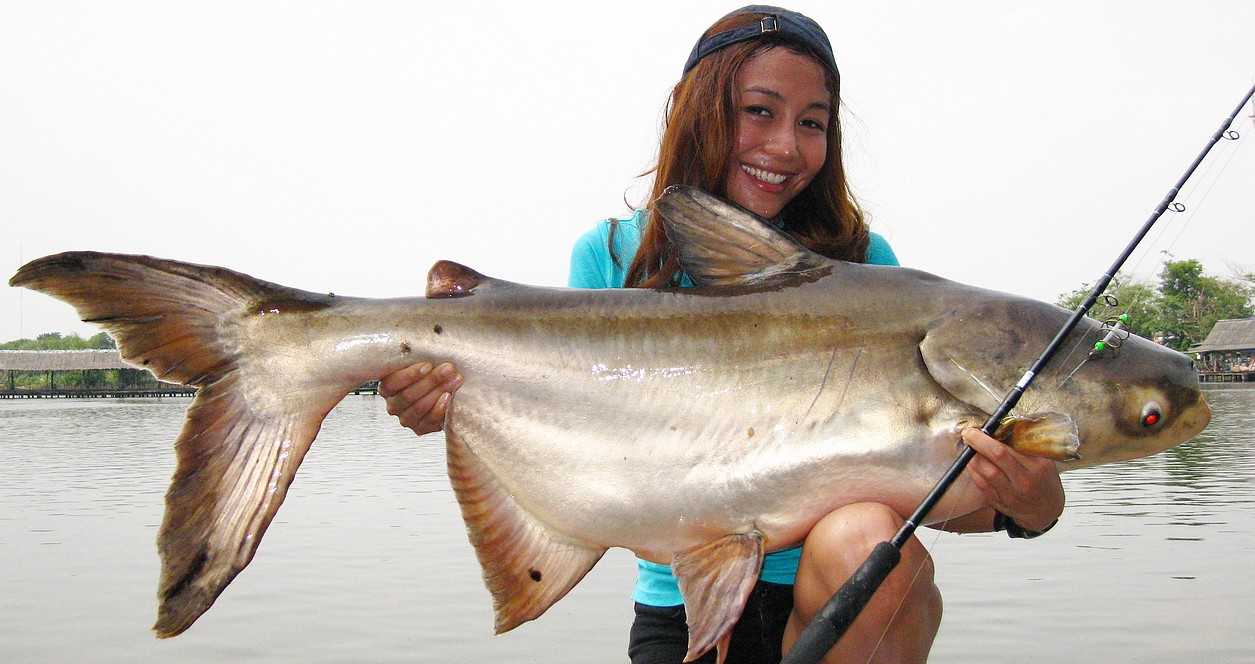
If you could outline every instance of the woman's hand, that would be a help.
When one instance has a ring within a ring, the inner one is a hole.
[[[454,365],[446,362],[434,367],[430,362],[421,362],[401,369],[380,379],[379,394],[385,398],[388,413],[397,417],[402,425],[420,435],[441,430],[444,418],[453,394],[462,384],[463,378]]]
[[[1045,531],[1061,516],[1065,502],[1064,490],[1054,461],[1040,457],[1024,455],[975,428],[967,428],[962,433],[963,441],[977,452],[967,466],[966,471],[975,487],[980,491],[992,507],[1009,517],[1026,530]]]

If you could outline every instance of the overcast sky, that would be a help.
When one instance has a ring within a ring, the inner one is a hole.
[[[0,272],[6,280],[24,262],[46,254],[79,249],[148,254],[228,267],[301,289],[380,297],[422,293],[427,268],[437,259],[455,259],[491,276],[544,285],[564,285],[571,242],[594,222],[639,202],[656,148],[662,105],[700,31],[741,2],[315,2],[0,2]],[[1051,301],[1099,277],[1255,81],[1255,2],[840,2],[825,0],[789,3],[826,27],[841,67],[849,168],[856,193],[903,263],[958,280]],[[1197,258],[1217,277],[1255,269],[1251,235],[1255,213],[1255,136],[1249,105],[1235,126],[1245,138],[1226,142],[1203,176],[1183,192],[1190,211],[1164,217],[1165,231],[1129,267],[1152,276],[1165,249],[1178,259]],[[0,285],[0,342],[50,332],[94,334],[66,304]]]

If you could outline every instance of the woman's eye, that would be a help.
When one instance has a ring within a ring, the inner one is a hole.
[[[765,107],[761,106],[749,106],[744,110],[749,114],[753,115],[770,116],[770,110]]]

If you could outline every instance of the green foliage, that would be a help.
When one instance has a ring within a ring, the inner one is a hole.
[[[115,341],[107,333],[101,332],[88,339],[89,348],[100,349],[113,349],[117,347]]]
[[[1161,273],[1160,301],[1161,321],[1166,342],[1181,351],[1202,341],[1218,320],[1249,317],[1253,314],[1250,304],[1252,292],[1250,287],[1240,283],[1223,280],[1205,275],[1201,264],[1197,260],[1169,261]]]
[[[1151,285],[1143,283],[1129,283],[1116,276],[1105,291],[1105,297],[1101,298],[1090,312],[1090,316],[1102,320],[1124,314],[1128,314],[1129,322],[1126,326],[1132,333],[1150,339],[1155,338],[1159,326],[1157,302],[1158,294]],[[1061,295],[1056,304],[1070,310],[1075,310],[1093,288],[1093,284],[1088,284],[1069,294]]]
[[[116,345],[112,338],[103,332],[97,334],[85,340],[77,334],[71,334],[65,337],[56,332],[39,334],[34,340],[28,338],[0,343],[0,350],[73,350],[96,349],[114,349]]]
[[[1159,276],[1160,282],[1157,288],[1148,284],[1128,283],[1116,277],[1105,291],[1119,302],[1115,307],[1095,307],[1090,314],[1099,319],[1127,312],[1131,320],[1129,327],[1135,334],[1157,340],[1175,349],[1184,351],[1203,340],[1218,320],[1244,318],[1253,316],[1251,301],[1255,291],[1247,277],[1235,281],[1206,276],[1200,261],[1191,260],[1167,261]],[[1059,297],[1057,304],[1074,311],[1092,289],[1091,284]]]
[[[39,371],[7,371],[0,390],[51,389],[54,385],[59,389],[91,389],[133,384],[139,380],[134,374],[147,374],[134,369],[116,370],[61,371],[55,372]],[[65,350],[114,349],[116,345],[112,338],[102,332],[85,339],[76,334],[65,336],[55,331],[38,335],[34,340],[28,338],[0,343],[0,350]]]

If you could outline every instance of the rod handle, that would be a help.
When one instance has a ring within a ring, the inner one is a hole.
[[[782,660],[781,664],[814,664],[821,660],[850,627],[885,579],[897,566],[901,558],[901,550],[889,542],[881,542],[874,548],[869,556],[837,592],[827,601],[818,614],[814,617]]]

